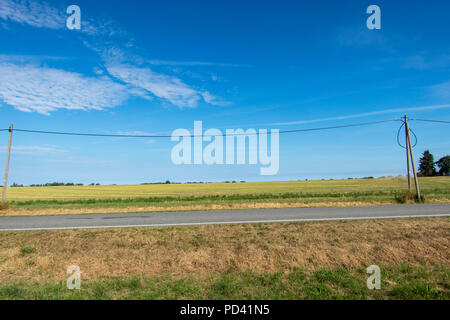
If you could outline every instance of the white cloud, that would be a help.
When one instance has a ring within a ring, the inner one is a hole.
[[[178,78],[157,73],[148,68],[143,68],[122,64],[116,64],[112,65],[108,65],[107,68],[108,72],[114,77],[126,83],[145,90],[162,99],[166,99],[173,104],[180,107],[196,107],[200,96],[199,92],[184,83]]]
[[[101,68],[97,67],[94,67],[93,70],[95,74],[99,75],[103,75],[104,73],[104,72]]]
[[[204,101],[210,104],[220,106],[227,106],[231,104],[230,102],[222,100],[210,94],[210,93],[206,91],[201,93],[202,97],[203,97]]]
[[[9,63],[0,64],[0,98],[6,103],[21,111],[30,112],[35,111],[47,115],[51,112],[59,109],[78,110],[101,110],[110,107],[114,107],[122,103],[130,94],[126,86],[116,83],[105,77],[95,78],[85,77],[81,74],[57,69],[41,67],[30,65],[20,66]]]
[[[63,12],[51,6],[44,2],[40,3],[33,1],[26,0],[22,1],[4,0],[0,0],[0,18],[6,20],[17,22],[23,24],[27,24],[36,27],[41,27],[53,29],[60,29],[65,27],[66,18]]]
[[[136,95],[149,99],[148,92],[159,98],[167,101],[179,107],[196,107],[198,103],[202,98],[207,103],[214,105],[223,106],[231,104],[219,98],[206,91],[203,92],[193,88],[185,83],[179,78],[155,72],[150,68],[145,66],[149,62],[139,56],[127,54],[123,49],[116,47],[110,47],[106,49],[90,46],[93,50],[100,54],[106,65],[106,69],[111,76],[136,88]]]
[[[0,0],[0,19],[28,25],[39,28],[60,29],[66,29],[66,21],[69,15],[65,11],[67,7],[56,8],[45,2],[40,2],[29,0],[24,0],[20,1],[14,0]],[[81,32],[91,36],[105,35],[109,37],[116,36],[127,36],[126,32],[116,27],[112,21],[101,21],[98,23],[88,19],[85,16],[82,11]]]

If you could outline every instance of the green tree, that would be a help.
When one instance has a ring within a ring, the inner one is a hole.
[[[427,150],[423,152],[422,156],[419,161],[419,166],[418,170],[420,175],[423,176],[432,176],[436,175],[436,171],[435,166],[434,159],[433,155],[428,151],[430,150]]]
[[[437,161],[436,164],[438,166],[440,175],[444,175],[449,176],[450,174],[450,157],[448,154]]]

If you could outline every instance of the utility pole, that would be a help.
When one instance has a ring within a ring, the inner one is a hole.
[[[409,146],[408,131],[407,124],[406,126],[407,121],[407,117],[405,114],[404,118],[405,130],[406,144],[405,142],[406,150],[407,169],[408,188],[409,192],[411,192],[411,182],[410,171],[409,152]]]
[[[411,144],[411,140],[409,132],[410,132],[409,127],[407,120],[407,117],[405,116],[405,127],[406,133],[407,147],[407,149],[409,145],[409,151],[411,162],[413,173],[415,185],[416,193],[418,201],[421,201],[421,197],[420,192],[418,180],[416,172],[414,160],[412,147]],[[408,172],[409,170],[409,165],[408,167]]]
[[[10,158],[11,146],[13,129],[13,125],[11,124],[9,128],[9,139],[8,146],[6,163],[5,172],[4,182],[3,186],[2,201],[4,204],[6,201],[6,192],[7,186],[8,174]]]

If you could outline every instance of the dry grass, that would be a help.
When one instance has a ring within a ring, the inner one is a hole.
[[[65,208],[45,208],[47,209],[9,208],[1,211],[0,216],[31,216],[54,215],[69,215],[84,214],[107,213],[126,213],[149,212],[189,211],[204,210],[224,210],[231,209],[235,210],[242,209],[265,209],[288,208],[302,208],[325,207],[343,207],[366,206],[389,205],[394,205],[399,204],[396,200],[384,201],[368,200],[366,201],[354,201],[350,202],[336,201],[330,201],[324,202],[320,201],[314,202],[258,202],[236,203],[204,204],[188,205],[152,206],[107,207],[99,207]],[[426,203],[450,203],[449,199],[431,199]],[[414,204],[414,201],[404,202],[407,204]]]
[[[20,280],[55,281],[67,279],[66,268],[73,264],[81,266],[83,280],[94,280],[110,276],[127,277],[135,275],[157,276],[162,275],[184,276],[188,274],[207,275],[222,273],[231,270],[243,271],[250,270],[259,273],[293,269],[298,267],[310,269],[343,267],[348,268],[377,264],[382,265],[448,265],[450,261],[450,218],[423,218],[419,219],[375,220],[273,224],[259,224],[157,228],[132,228],[124,229],[4,232],[0,232],[0,282],[8,283]]]
[[[162,206],[140,206],[118,207],[78,208],[73,209],[69,208],[23,209],[25,208],[10,208],[2,211],[0,216],[28,216],[51,215],[74,214],[109,213],[163,212],[174,211],[216,210],[239,209],[258,209],[281,208],[301,208],[324,207],[338,207],[361,206],[370,206],[392,204],[399,204],[393,200],[389,202],[383,201],[365,201],[343,202],[337,201],[321,202],[319,201],[310,203],[302,202],[265,202],[233,203],[211,204],[182,205]],[[440,200],[429,201],[435,203],[450,203],[450,201],[444,199]]]

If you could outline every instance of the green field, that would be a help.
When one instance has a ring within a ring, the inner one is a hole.
[[[134,211],[138,210],[185,210],[238,208],[265,207],[279,207],[345,205],[371,205],[405,203],[403,197],[407,189],[407,181],[403,178],[381,178],[377,179],[362,179],[262,182],[218,183],[129,185],[91,186],[22,187],[8,188],[7,197],[11,210],[35,210],[51,208],[64,210],[114,208],[118,210]],[[450,202],[450,177],[419,178],[422,193],[426,202]]]

